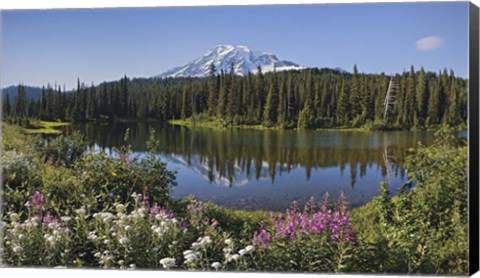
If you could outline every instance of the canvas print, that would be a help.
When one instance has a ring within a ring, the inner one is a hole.
[[[335,4],[32,10],[2,11],[1,103],[2,117],[1,266],[8,267],[216,271],[467,275],[469,271],[468,173],[469,37],[469,2],[428,2],[410,3]]]

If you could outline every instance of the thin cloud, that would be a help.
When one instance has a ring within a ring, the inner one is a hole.
[[[429,51],[437,49],[443,45],[444,41],[444,39],[440,37],[434,36],[427,36],[416,41],[416,47],[418,50],[425,51]]]

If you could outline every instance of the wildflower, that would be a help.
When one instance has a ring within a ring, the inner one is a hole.
[[[127,225],[127,227],[126,225],[124,229],[127,231],[131,230],[133,228],[129,225]]]
[[[217,270],[221,268],[222,266],[223,265],[219,262],[216,262],[212,263],[211,267],[215,268],[215,270]]]
[[[82,208],[75,210],[76,214],[81,215],[85,215],[86,213],[86,211],[84,207],[80,207]]]
[[[95,231],[91,231],[87,237],[89,240],[96,240],[98,238]]]
[[[264,249],[268,248],[271,242],[272,242],[272,238],[268,231],[264,229],[263,229],[259,232],[255,232],[254,235],[252,242],[253,242],[253,246],[257,246]]]
[[[123,212],[125,210],[125,206],[122,204],[116,204],[115,207],[116,211],[119,212]]]
[[[198,258],[196,254],[190,253],[184,256],[185,260],[186,265],[187,264],[192,263],[198,260]]]
[[[240,251],[238,252],[240,256],[245,256],[243,255],[247,254],[247,250],[245,249],[240,249],[242,250],[238,250]]]
[[[168,269],[176,266],[176,262],[175,258],[164,258],[159,261],[160,263],[161,265],[162,263],[163,268]]]
[[[121,239],[120,237],[119,243],[123,245],[127,244],[131,241],[126,237],[122,237]]]
[[[71,217],[65,216],[63,216],[62,215],[61,220],[66,223],[67,222],[71,220]]]
[[[11,221],[14,222],[18,221],[19,215],[16,213],[11,213],[9,216]]]
[[[18,237],[21,241],[22,240],[25,238],[25,235],[23,234],[19,234]]]
[[[232,239],[225,239],[224,243],[227,245],[231,245],[233,243]]]
[[[234,251],[230,248],[223,248],[223,253],[225,254],[229,254],[233,252]]]
[[[254,250],[254,246],[250,245],[246,246],[245,250],[248,252],[253,251]]]
[[[200,239],[200,243],[203,247],[204,246],[211,244],[212,242],[211,238],[208,236],[206,236]]]
[[[43,206],[45,202],[45,200],[41,192],[40,191],[36,191],[32,197],[32,203],[34,208],[38,210],[42,209]]]
[[[23,252],[24,248],[23,250],[23,247],[16,245],[18,246],[14,246],[13,248],[13,252],[15,253],[19,253]]]
[[[236,254],[234,254],[234,256],[233,254],[231,258],[236,261],[240,258],[240,255]]]
[[[198,242],[194,242],[193,244],[192,242],[192,247],[193,249],[197,249],[201,247],[202,245]]]
[[[44,235],[47,237],[45,237],[47,241],[51,244],[55,244],[57,241],[56,237],[55,237],[51,235]]]

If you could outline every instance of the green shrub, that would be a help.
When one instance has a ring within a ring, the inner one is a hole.
[[[23,183],[37,181],[39,177],[40,169],[40,165],[38,161],[34,156],[23,153],[18,152],[15,150],[9,150],[2,153],[2,183],[8,188],[13,189],[19,186]]]
[[[420,146],[416,152],[407,157],[405,165],[409,178],[416,184],[410,192],[403,187],[399,195],[390,200],[388,186],[383,184],[381,188],[381,194],[375,201],[379,213],[381,233],[387,244],[384,248],[388,253],[391,260],[388,267],[389,271],[412,273],[435,273],[464,274],[468,273],[468,243],[467,180],[467,148],[464,142],[459,142],[452,134],[451,130],[441,129],[436,135],[436,142],[428,147]]]
[[[50,138],[37,140],[37,144],[35,145],[35,149],[45,160],[58,165],[69,166],[75,161],[81,157],[86,150],[87,144],[83,136],[80,132],[76,131],[71,134],[67,136],[63,135],[63,134],[53,138]]]

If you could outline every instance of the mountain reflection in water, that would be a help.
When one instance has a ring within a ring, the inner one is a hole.
[[[408,148],[414,148],[419,141],[426,145],[433,141],[433,132],[415,131],[376,132],[334,130],[330,131],[259,130],[251,129],[216,129],[153,124],[148,123],[102,125],[84,124],[70,126],[67,130],[81,130],[95,147],[108,149],[124,145],[123,137],[128,127],[130,135],[128,142],[135,154],[145,153],[150,128],[154,128],[156,137],[159,141],[159,153],[168,164],[168,168],[177,170],[178,186],[173,189],[173,197],[177,198],[192,195],[203,201],[211,201],[231,208],[281,210],[287,208],[292,201],[305,202],[311,195],[319,199],[327,190],[334,199],[343,190],[352,206],[362,205],[377,194],[379,184],[389,173],[393,191],[406,181],[406,174],[402,167]]]

